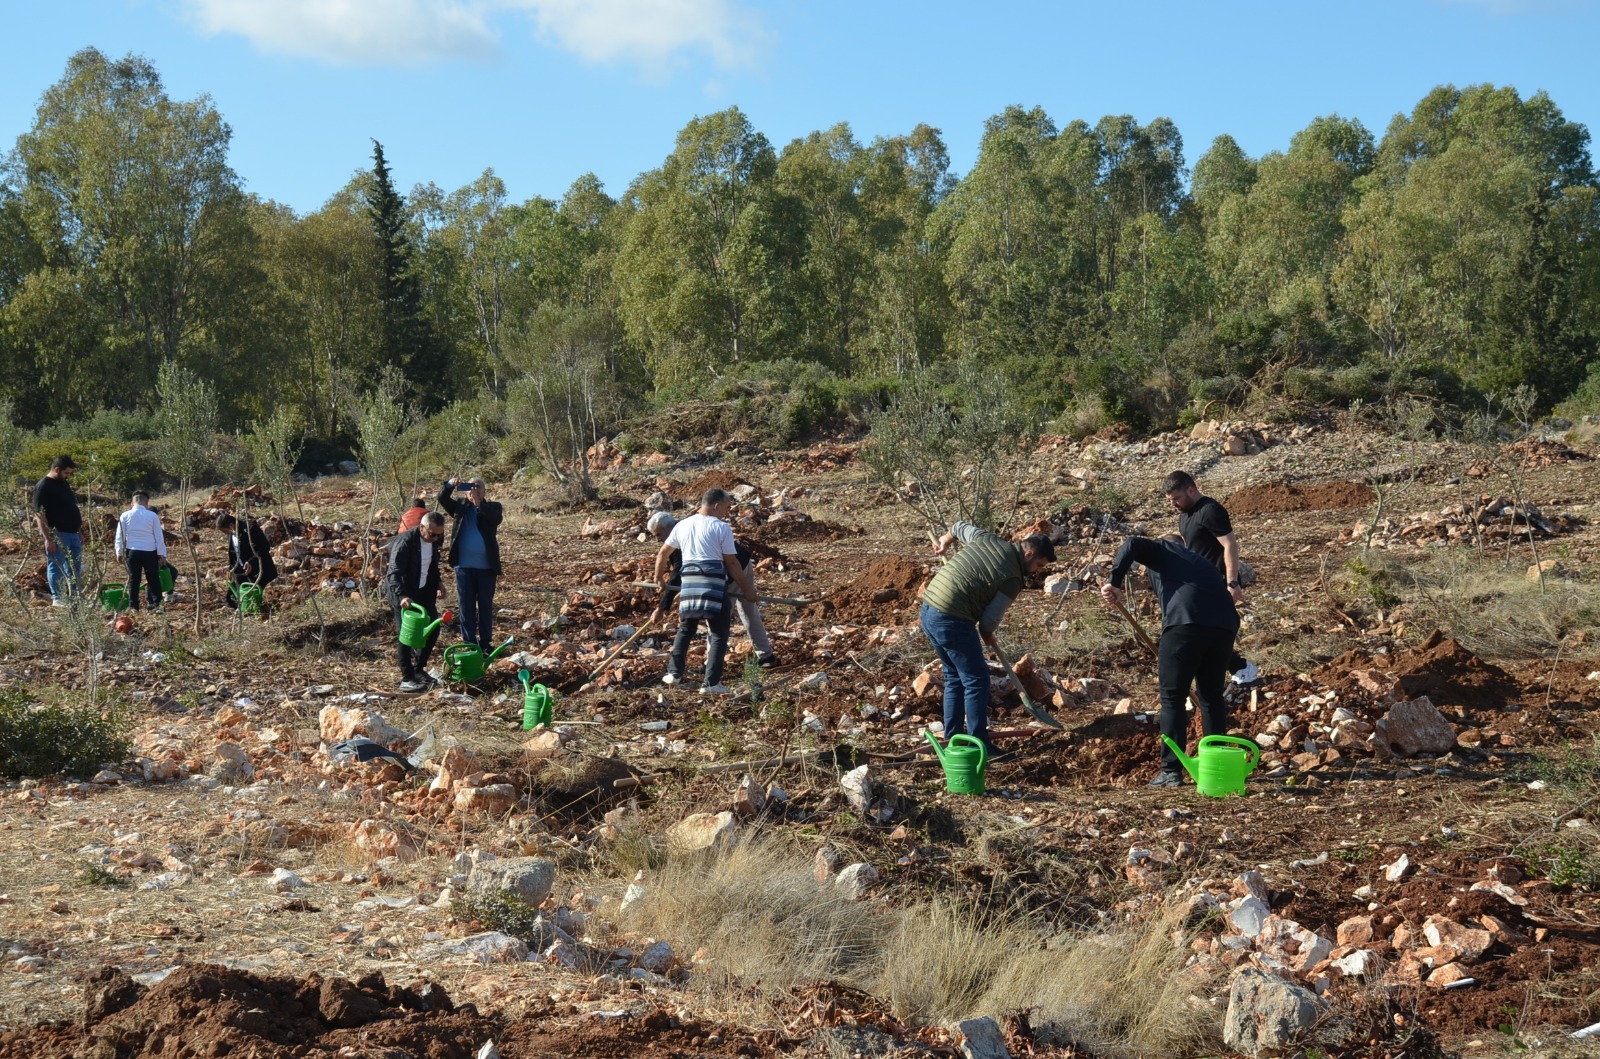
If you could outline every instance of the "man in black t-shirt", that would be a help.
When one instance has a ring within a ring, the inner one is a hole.
[[[1185,546],[1203,556],[1223,575],[1230,595],[1236,604],[1244,601],[1242,565],[1239,544],[1228,514],[1221,503],[1201,493],[1193,477],[1186,472],[1180,470],[1170,473],[1161,484],[1162,493],[1179,513],[1179,530]],[[1240,685],[1251,684],[1260,678],[1258,668],[1235,652],[1229,666],[1233,682]]]
[[[68,606],[67,597],[75,592],[81,577],[82,517],[69,482],[76,465],[71,456],[61,455],[55,458],[47,475],[36,484],[32,497],[35,521],[44,541],[47,561],[47,578],[54,606]]]

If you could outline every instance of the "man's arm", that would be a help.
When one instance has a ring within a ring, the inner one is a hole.
[[[1013,602],[1013,598],[1000,593],[996,595],[982,614],[979,623],[979,630],[981,638],[992,646],[993,642],[993,637],[1006,611]]]
[[[664,585],[668,579],[670,567],[670,555],[679,549],[669,542],[664,542],[657,554],[654,573],[654,580],[659,585]]]
[[[441,488],[435,500],[444,512],[455,518],[460,512],[463,503],[455,499],[454,493],[457,483],[457,479],[451,477]]]
[[[486,502],[478,508],[478,523],[480,530],[493,531],[503,522],[503,505],[497,502],[484,501]]]
[[[126,514],[118,518],[117,526],[114,541],[114,552],[117,558],[124,558],[125,554],[125,538]]]
[[[1230,595],[1236,603],[1243,601],[1244,597],[1242,590],[1240,571],[1240,548],[1236,533],[1230,532],[1217,538],[1223,549],[1225,573],[1225,578]]]
[[[749,602],[757,602],[757,597],[752,582],[748,577],[739,561],[736,553],[724,553],[723,558],[724,564],[731,579],[739,585],[744,599]]]

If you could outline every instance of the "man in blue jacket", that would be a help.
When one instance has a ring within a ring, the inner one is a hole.
[[[1123,582],[1135,562],[1145,567],[1162,606],[1162,630],[1157,653],[1161,733],[1180,746],[1186,745],[1188,723],[1185,703],[1192,685],[1204,735],[1227,734],[1229,720],[1224,685],[1240,620],[1223,576],[1204,556],[1172,541],[1129,536],[1118,551],[1102,594],[1108,604],[1121,605]],[[1150,786],[1181,786],[1184,774],[1175,754],[1163,744],[1161,771]]]
[[[486,487],[482,478],[474,478],[465,484],[451,477],[437,496],[438,504],[454,521],[447,559],[455,574],[462,640],[487,652],[491,650],[496,581],[502,569],[497,533],[504,516],[501,503],[486,500]]]

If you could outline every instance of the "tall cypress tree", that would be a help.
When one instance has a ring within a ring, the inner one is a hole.
[[[445,353],[424,315],[422,291],[413,260],[413,249],[406,229],[405,200],[394,188],[381,143],[374,140],[373,180],[367,192],[367,208],[378,239],[383,262],[380,291],[382,306],[382,360],[399,368],[416,393],[418,405],[427,412],[437,411],[448,401]]]

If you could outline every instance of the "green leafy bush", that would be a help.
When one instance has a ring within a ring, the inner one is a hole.
[[[126,736],[126,721],[119,709],[104,710],[94,706],[41,705],[30,695],[20,690],[0,693],[0,775],[13,778],[65,775],[89,776],[105,764],[123,760],[131,752]]]
[[[73,483],[80,492],[91,486],[118,496],[127,496],[136,488],[157,488],[161,479],[160,470],[143,443],[133,444],[109,439],[71,440],[35,440],[24,449],[18,462],[19,472],[27,482],[33,482],[44,476],[57,456],[70,455],[78,466]]]

